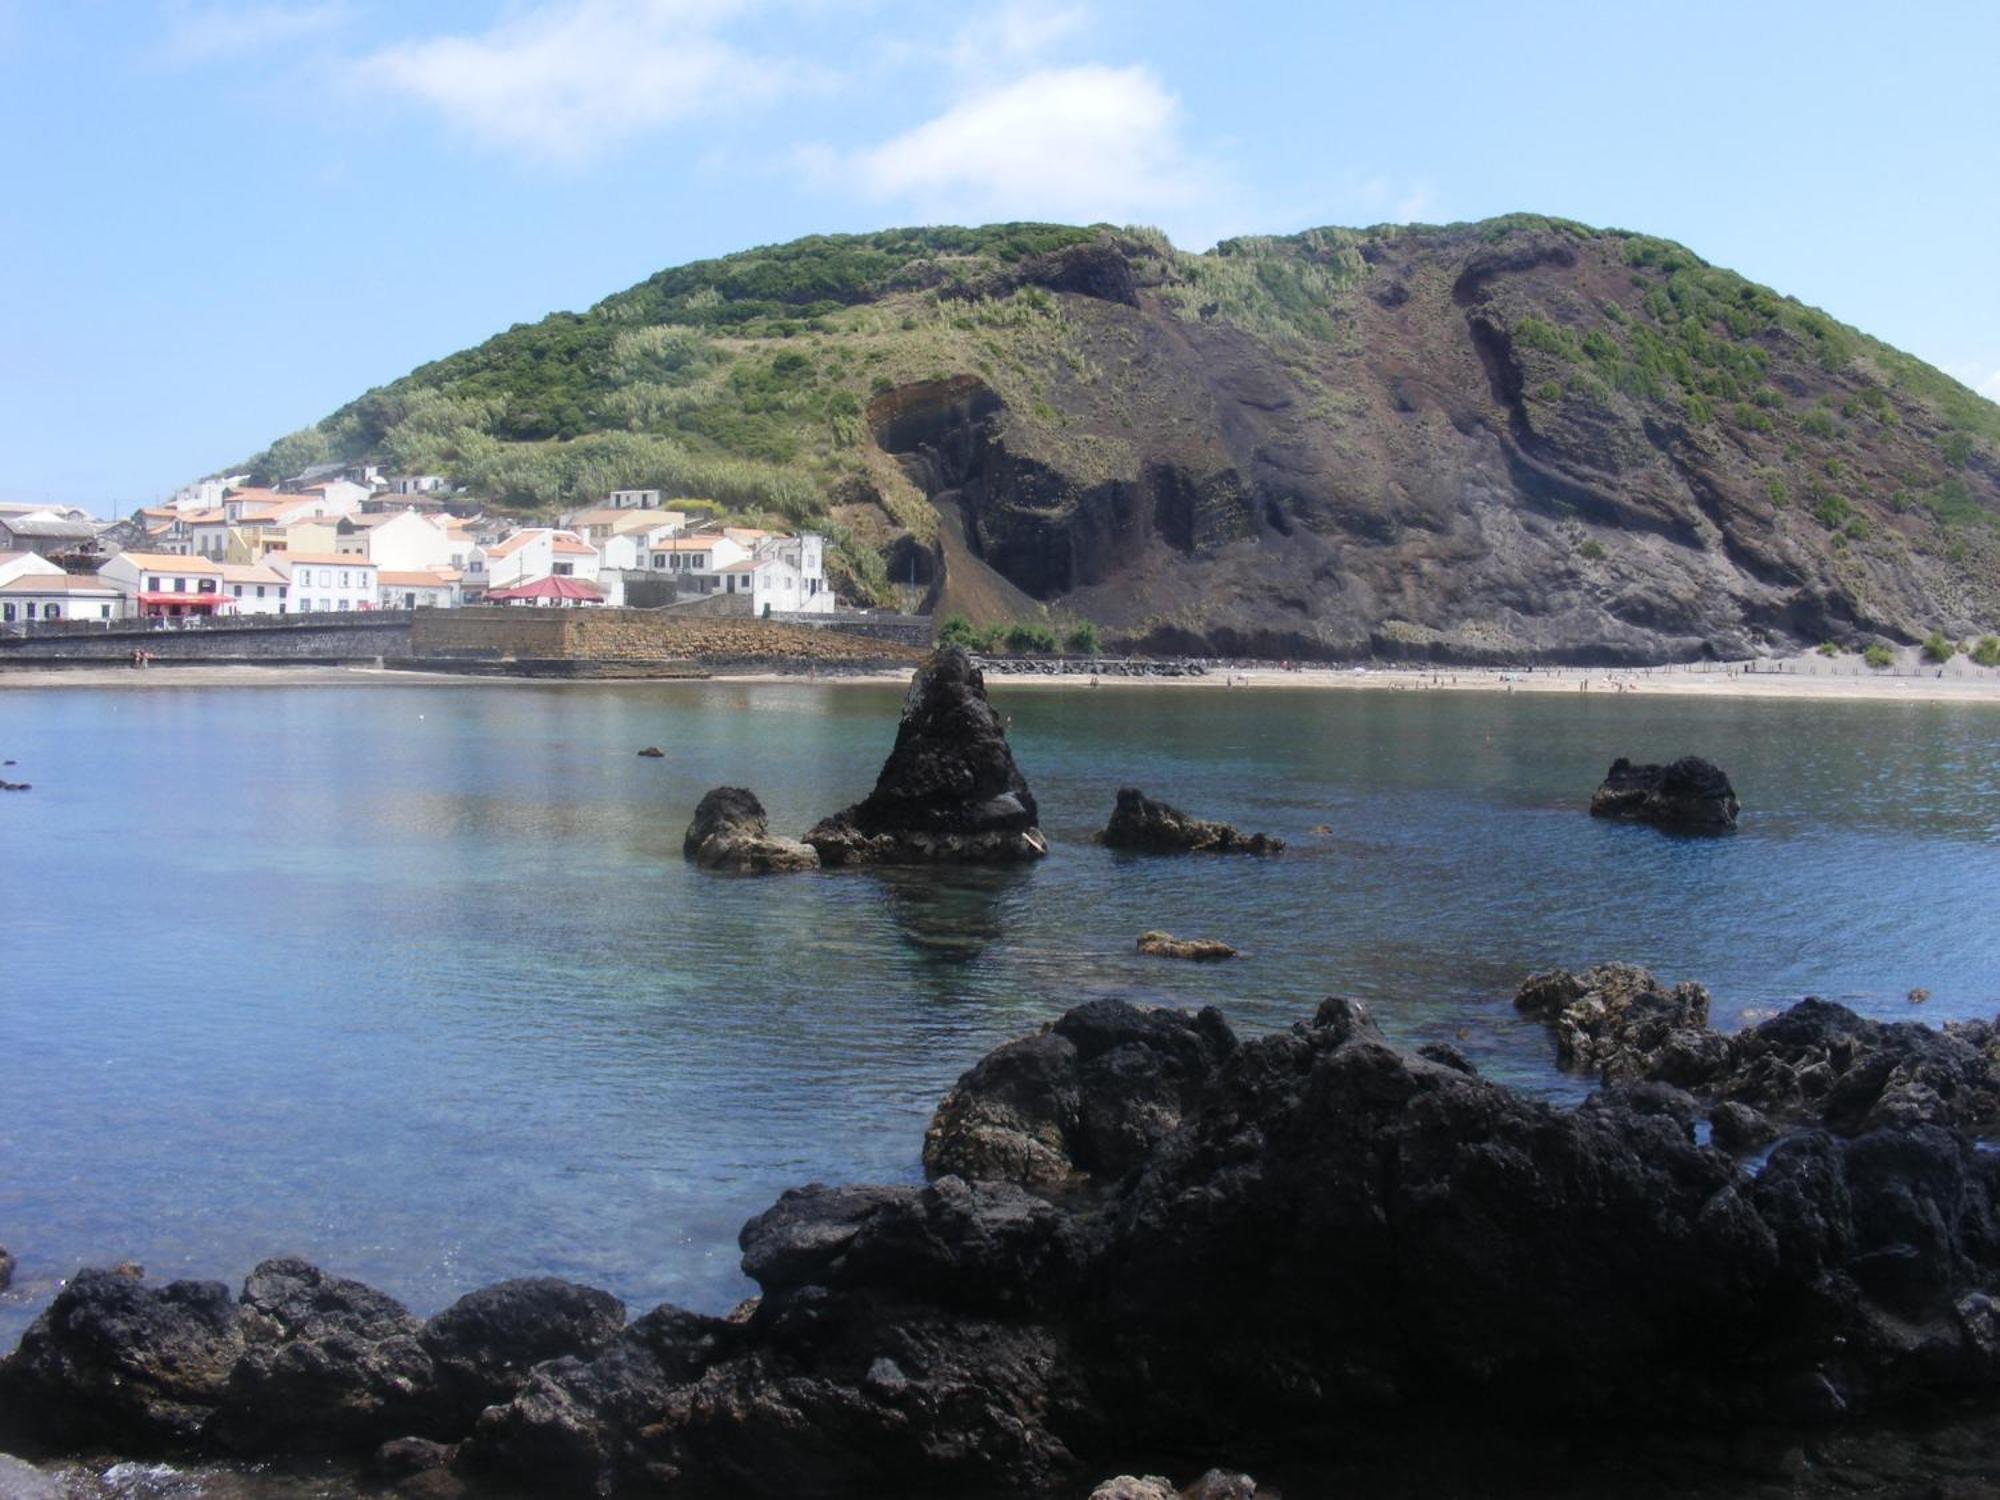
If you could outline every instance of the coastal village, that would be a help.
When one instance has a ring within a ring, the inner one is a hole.
[[[840,605],[826,577],[824,537],[725,524],[709,500],[668,498],[658,489],[621,489],[543,525],[491,514],[436,475],[389,475],[372,463],[315,465],[271,488],[252,486],[247,475],[206,479],[119,521],[103,521],[71,507],[0,504],[0,628],[153,619],[166,628],[248,616],[302,616],[484,605],[542,608],[645,607],[724,617],[780,619],[833,614]]]

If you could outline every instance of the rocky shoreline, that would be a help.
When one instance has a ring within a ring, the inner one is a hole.
[[[1682,1434],[1782,1434],[1786,1452],[1853,1436],[1854,1423],[1970,1399],[1979,1413],[2000,1407],[2000,1162],[1964,1130],[1914,1117],[1793,1128],[1757,1157],[1700,1144],[1670,1085],[1621,1080],[1572,1110],[1534,1101],[1479,1076],[1448,1048],[1408,1053],[1386,1043],[1361,1005],[1336,998],[1283,1033],[1245,1042],[1211,1009],[1193,1015],[1099,1000],[986,1057],[943,1100],[924,1143],[928,1186],[800,1187],[745,1225],[739,1243],[760,1297],[722,1319],[663,1305],[632,1321],[609,1294],[550,1279],[500,1283],[421,1321],[382,1293],[289,1259],[259,1265],[240,1289],[85,1270],[68,1284],[0,1368],[0,1445],[41,1456],[82,1451],[188,1458],[332,1455],[398,1472],[403,1493],[450,1494],[467,1484],[555,1494],[1081,1496],[1108,1472],[1195,1474],[1219,1461],[1263,1474],[1337,1461],[1384,1424],[1446,1444],[1497,1424],[1520,1437],[1603,1425],[1672,1448]],[[1809,1000],[1778,1019],[1804,1025],[1818,1014]]]

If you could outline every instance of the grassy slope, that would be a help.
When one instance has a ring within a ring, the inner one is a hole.
[[[1044,455],[1080,480],[1130,471],[1133,458],[1102,425],[1074,421],[1078,389],[1092,387],[1092,404],[1145,401],[1144,383],[1100,366],[1103,344],[1082,335],[1075,301],[1018,281],[1024,261],[1102,236],[1116,243],[1173,317],[1220,320],[1265,342],[1336,421],[1351,398],[1323,374],[1355,335],[1351,309],[1372,250],[1437,247],[1441,265],[1475,245],[1562,234],[1629,269],[1624,288],[1591,304],[1511,308],[1513,344],[1529,367],[1529,413],[1667,417],[1690,431],[1769,448],[1771,501],[1860,543],[1878,506],[1934,519],[1938,548],[1981,561],[1995,517],[1965,468],[2000,455],[2000,408],[1911,357],[1664,241],[1520,214],[1471,226],[1314,230],[1292,237],[1231,240],[1207,256],[1180,253],[1155,232],[1020,225],[816,237],[668,270],[579,314],[557,314],[416,370],[260,454],[249,466],[266,479],[327,457],[383,456],[399,470],[444,473],[503,506],[541,511],[632,485],[709,498],[731,513],[831,523],[851,572],[864,586],[883,587],[875,545],[901,529],[929,538],[936,515],[868,439],[860,413],[873,394],[915,381],[975,372],[997,391]],[[1840,461],[1916,409],[1938,435],[1922,462],[1899,461],[1886,494],[1856,494],[1860,474],[1883,486],[1881,467]],[[1779,388],[1772,376],[1804,365],[1839,374],[1840,400]]]

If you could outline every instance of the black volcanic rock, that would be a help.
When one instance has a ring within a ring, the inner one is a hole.
[[[1978,1132],[2000,1130],[2000,1022],[1953,1022],[1938,1030],[1916,1023],[1871,1021],[1840,1005],[1812,997],[1732,1036],[1708,1026],[1709,997],[1701,985],[1684,983],[1667,990],[1640,966],[1606,963],[1576,974],[1559,970],[1529,977],[1517,991],[1516,1006],[1552,1026],[1562,1067],[1594,1073],[1608,1083],[1646,1081],[1671,1084],[1746,1112],[1717,1119],[1718,1138],[1753,1144],[1771,1135],[1770,1120],[1810,1123],[1850,1136],[1885,1127],[1931,1124]]]
[[[1193,1016],[1175,1010],[1145,1009],[1107,998],[1073,1009],[1040,1032],[997,1048],[961,1077],[940,1103],[926,1132],[923,1155],[927,1173],[1014,1182],[1032,1187],[1065,1187],[1094,1179],[1115,1180],[1143,1160],[1157,1142],[1180,1124],[1183,1115],[1238,1044],[1218,1011],[1210,1007]]]
[[[1880,1123],[1849,1139],[1813,1128],[1781,1140],[1755,1173],[1692,1139],[1698,1110],[1688,1091],[1654,1080],[1625,1080],[1566,1110],[1388,1044],[1358,1003],[1332,999],[1292,1028],[1240,1045],[1213,1011],[1195,1018],[1094,1003],[974,1067],[957,1091],[986,1138],[930,1186],[810,1187],[790,1192],[743,1228],[744,1263],[763,1296],[725,1321],[664,1307],[619,1330],[613,1299],[559,1283],[506,1283],[430,1320],[417,1339],[436,1370],[464,1365],[487,1407],[445,1402],[432,1425],[393,1434],[461,1443],[455,1469],[529,1493],[853,1500],[889,1495],[1073,1497],[1092,1476],[1234,1451],[1278,1467],[1322,1461],[1387,1430],[1419,1430],[1430,1443],[1495,1429],[1561,1444],[1598,1426],[1666,1436],[1814,1425],[2000,1393],[2000,1160],[1939,1123]],[[0,1418],[40,1446],[206,1454],[226,1431],[235,1374],[264,1345],[306,1344],[332,1360],[408,1338],[406,1318],[390,1300],[291,1262],[260,1266],[239,1308],[215,1283],[148,1289],[129,1278],[83,1272],[0,1367]],[[1801,1073],[1891,1050],[1938,1096],[1976,1081],[1940,1070],[1965,1061],[1901,1035],[1865,1036],[1812,1002],[1781,1017],[1755,1055]],[[295,1443],[368,1454],[380,1443],[334,1384],[296,1384]],[[1096,1191],[1047,1198],[984,1171],[1034,1178],[1041,1161],[1090,1172]],[[1983,1057],[1986,1033],[1948,1040]],[[309,1419],[333,1395],[323,1434]],[[1042,1150],[1007,1148],[1010,1129]]]
[[[1037,805],[1008,748],[1004,729],[986,697],[983,675],[962,648],[946,645],[917,671],[904,704],[895,744],[868,798],[818,823],[804,835],[824,865],[1020,862],[1045,856],[1048,844],[1037,826]]]
[[[1099,837],[1107,847],[1156,854],[1199,852],[1269,854],[1283,851],[1285,841],[1262,833],[1246,835],[1229,825],[1195,818],[1166,803],[1152,799],[1136,788],[1119,789],[1113,814]]]
[[[93,1446],[140,1457],[185,1449],[193,1444],[221,1398],[245,1344],[237,1306],[222,1282],[177,1281],[155,1289],[115,1270],[79,1270],[23,1336],[17,1349],[0,1366],[0,1435],[30,1451],[79,1451]]]
[[[1726,774],[1707,760],[1689,755],[1666,765],[1636,765],[1622,756],[1615,761],[1592,796],[1589,812],[1595,817],[1645,822],[1675,832],[1720,832],[1735,828],[1740,805]]]
[[[769,835],[766,811],[754,793],[742,787],[718,787],[704,795],[683,838],[683,856],[703,868],[744,873],[762,873],[818,868],[819,856],[808,844]]]
[[[4,1247],[0,1247],[0,1291],[5,1291],[11,1284],[16,1265],[16,1260]]]
[[[436,1371],[419,1338],[422,1325],[399,1302],[356,1281],[331,1276],[301,1259],[280,1259],[261,1263],[246,1280],[239,1305],[246,1346],[231,1372],[211,1433],[225,1447],[244,1452],[303,1451],[357,1451],[436,1422]]]

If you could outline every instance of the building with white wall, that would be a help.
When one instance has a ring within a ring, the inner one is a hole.
[[[262,563],[249,564],[224,561],[220,565],[222,591],[230,601],[226,612],[236,615],[282,615],[290,612],[288,605],[289,586],[285,577],[273,567]]]
[[[221,589],[221,566],[209,559],[160,553],[127,551],[116,555],[99,568],[97,577],[119,590],[124,600],[124,616],[152,619],[182,619],[226,612],[227,600]]]
[[[379,590],[378,568],[366,559],[330,554],[273,553],[267,564],[284,579],[290,590],[291,613],[312,614],[375,610],[378,606]]]
[[[23,572],[0,583],[0,625],[70,620],[109,621],[123,617],[125,605],[121,590],[94,575],[73,575],[58,569],[51,573]]]

